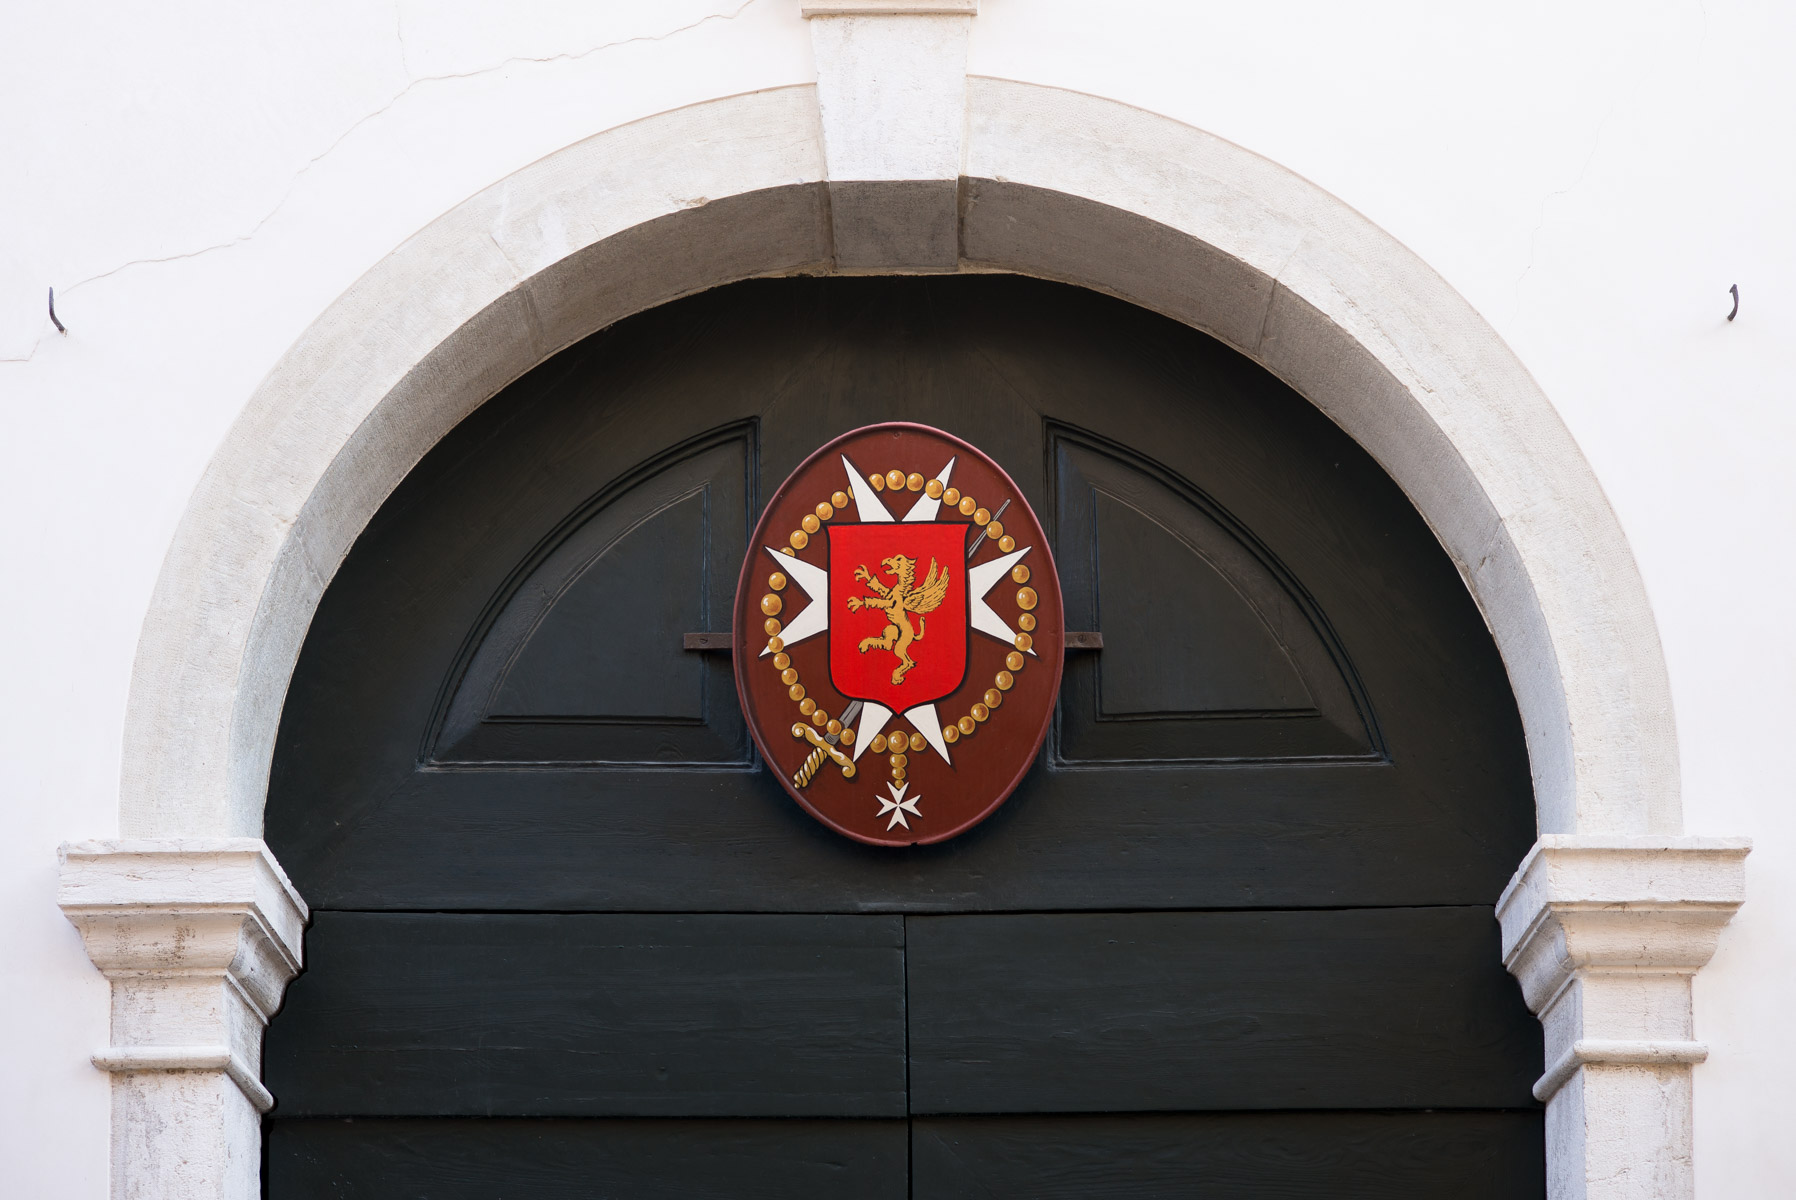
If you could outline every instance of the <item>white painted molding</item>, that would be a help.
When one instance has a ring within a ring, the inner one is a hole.
[[[262,842],[252,839],[188,839],[164,841],[81,842],[62,846],[59,905],[81,934],[93,962],[112,982],[112,1045],[92,1056],[95,1065],[113,1076],[114,1133],[112,1151],[114,1196],[216,1197],[220,1200],[251,1200],[259,1195],[259,1119],[274,1103],[259,1078],[263,1029],[300,966],[307,908]]]
[[[1548,835],[1531,850],[1497,904],[1505,964],[1521,983],[1525,1000],[1544,1024],[1546,1068],[1533,1091],[1547,1105],[1550,1143],[1549,1195],[1555,1200],[1679,1200],[1693,1195],[1691,1066],[1706,1059],[1708,1048],[1694,1037],[1690,980],[1712,956],[1722,929],[1744,900],[1744,860],[1751,846],[1745,839],[1644,837],[1596,838]]]

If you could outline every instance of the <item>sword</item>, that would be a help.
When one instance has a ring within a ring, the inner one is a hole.
[[[967,552],[969,562],[987,537],[986,530],[983,528]],[[992,521],[999,521],[1011,502],[1009,498],[1007,498],[993,516]]]
[[[795,726],[817,745],[794,776],[795,786],[805,788],[825,761],[837,757],[839,752],[832,754],[831,750],[840,742],[840,734],[825,734],[820,741],[813,732],[801,726]],[[849,729],[862,710],[864,702],[856,700],[849,705],[840,718],[844,730]],[[843,770],[846,776],[851,763]]]

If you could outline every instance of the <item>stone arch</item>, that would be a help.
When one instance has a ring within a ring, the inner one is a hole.
[[[162,569],[139,647],[126,722],[120,825],[125,837],[256,836],[282,699],[314,607],[353,540],[390,491],[438,439],[497,390],[554,352],[635,311],[735,279],[797,272],[999,270],[1057,279],[1105,291],[1196,326],[1256,359],[1301,392],[1364,445],[1405,490],[1458,564],[1502,651],[1526,726],[1542,833],[1672,834],[1681,829],[1675,732],[1661,648],[1636,564],[1594,474],[1529,372],[1468,303],[1406,248],[1323,190],[1248,151],[1186,125],[1111,101],[1023,83],[970,78],[959,180],[831,180],[816,89],[805,85],[707,102],[607,131],[545,158],[456,206],[392,252],[319,316],[252,395],[196,489]],[[954,228],[946,259],[938,231],[918,236],[945,195]]]

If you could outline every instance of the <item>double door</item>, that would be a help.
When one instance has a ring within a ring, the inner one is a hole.
[[[288,697],[271,783],[267,839],[315,910],[304,973],[267,1034],[268,1194],[287,1197],[916,1196],[1507,1197],[1544,1194],[1539,1031],[1499,962],[1492,902],[1532,839],[1532,802],[1519,722],[1496,651],[1452,565],[1388,477],[1298,395],[1202,335],[1112,300],[1034,280],[975,278],[757,281],[705,294],[626,321],[551,360],[485,406],[424,459],[359,540],[322,601]],[[816,446],[848,428],[890,418],[932,423],[983,447],[1014,477],[1052,535],[1072,630],[1100,630],[1104,648],[1071,655],[1049,744],[1016,794],[988,821],[949,843],[894,852],[844,840],[803,815],[755,759],[723,655],[685,649],[685,633],[725,629],[749,528],[766,493]]]

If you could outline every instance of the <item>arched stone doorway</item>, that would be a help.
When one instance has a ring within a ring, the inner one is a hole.
[[[1683,837],[1677,798],[1676,742],[1657,637],[1636,569],[1595,478],[1526,370],[1461,297],[1403,247],[1335,198],[1239,147],[1127,105],[1035,85],[955,76],[950,166],[900,170],[873,187],[829,151],[817,90],[805,86],[716,101],[601,133],[475,195],[408,240],[323,313],[256,391],[201,482],[171,548],[144,626],[126,724],[119,841],[68,846],[62,903],[114,984],[114,1045],[94,1060],[115,1075],[114,1184],[250,1196],[256,1180],[259,1028],[294,966],[305,909],[259,841],[267,772],[286,685],[319,595],[373,511],[433,444],[494,392],[556,350],[646,305],[751,275],[833,271],[1006,270],[1081,282],[1207,330],[1275,372],[1368,449],[1417,507],[1459,567],[1501,650],[1527,733],[1541,837],[1500,905],[1508,961],[1548,1026],[1548,1171],[1561,1195],[1619,1195],[1645,1172],[1664,1196],[1689,1190],[1689,1064],[1707,1052],[1690,1037],[1689,981],[1741,897],[1742,840]],[[921,263],[881,233],[914,217],[918,195],[948,200],[956,250]],[[168,1027],[131,1014],[169,1011],[160,972],[179,968],[196,1007]],[[236,942],[178,943],[177,934],[195,905]],[[1651,977],[1655,1003],[1637,1011],[1602,998]],[[819,72],[852,89],[842,63],[819,56]],[[1622,914],[1629,936],[1608,939],[1600,914]],[[222,1001],[193,981],[215,975]],[[837,253],[859,237],[859,260]]]

